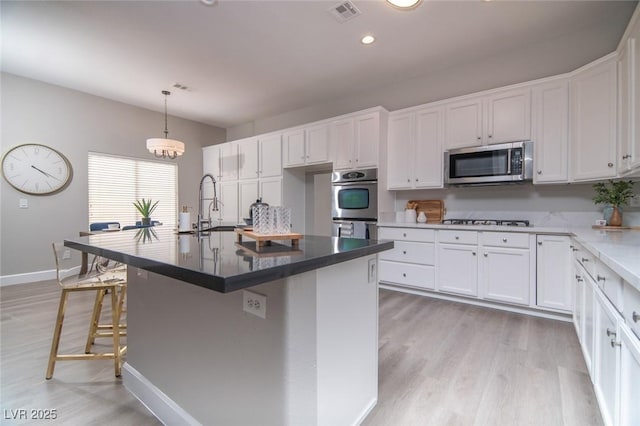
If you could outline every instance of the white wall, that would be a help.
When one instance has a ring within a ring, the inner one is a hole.
[[[89,151],[122,155],[146,159],[153,158],[146,150],[145,142],[148,137],[161,136],[164,126],[163,114],[6,73],[1,73],[1,108],[2,127],[0,148],[3,153],[13,146],[28,142],[45,144],[62,152],[71,162],[74,174],[71,184],[62,192],[49,196],[31,196],[19,192],[2,180],[1,186],[0,233],[0,276],[51,270],[54,266],[50,243],[77,235],[79,230],[88,230],[87,157]],[[226,130],[170,116],[168,125],[170,136],[185,142],[186,154],[178,159],[179,205],[197,206],[198,183],[202,173],[202,158],[201,147],[225,141]],[[20,198],[27,198],[29,209],[18,209]]]

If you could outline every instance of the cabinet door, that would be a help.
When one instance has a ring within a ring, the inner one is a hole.
[[[416,124],[413,161],[414,165],[413,170],[414,186],[417,188],[442,188],[443,184],[443,151],[442,147],[443,137],[443,108],[437,108],[417,112],[415,116],[415,122]]]
[[[250,218],[250,206],[259,198],[258,191],[258,180],[254,179],[255,180],[239,181],[238,186],[239,209],[238,216],[241,222],[243,218]]]
[[[203,154],[203,174],[210,174],[214,177],[216,181],[221,181],[220,154],[220,145],[213,145],[202,148]]]
[[[355,168],[377,167],[378,163],[378,157],[380,138],[380,114],[376,112],[354,118],[355,133],[354,156]]]
[[[571,288],[572,283],[571,278],[571,270],[572,258],[570,248],[570,237],[566,236],[546,235],[537,235],[537,254],[536,258],[537,266],[537,298],[536,302],[537,306],[563,311],[571,312],[573,307],[571,302],[573,298]]]
[[[477,283],[478,276],[477,271],[478,264],[477,259],[477,246],[449,244],[438,244],[437,271],[437,287],[439,291],[460,294],[470,296],[478,296]]]
[[[568,159],[569,103],[568,97],[569,89],[568,80],[562,80],[533,87],[533,129],[534,151],[536,173],[534,177],[534,184],[568,182]]]
[[[346,119],[342,120],[331,122],[331,128],[330,132],[331,138],[331,143],[334,148],[335,153],[334,166],[335,170],[356,168],[353,164],[354,150],[354,142],[355,136],[354,123],[354,119]]]
[[[573,321],[579,340],[582,340],[582,331],[584,311],[585,290],[584,279],[579,272],[579,268],[576,261],[572,261],[572,266],[571,270],[573,279],[572,280],[574,287],[574,296],[575,294],[573,305]]]
[[[620,333],[621,352],[620,361],[620,403],[619,426],[636,426],[640,424],[640,404],[638,404],[638,397],[640,394],[640,340],[625,326],[620,326]]]
[[[483,247],[480,267],[479,278],[483,292],[483,298],[515,304],[529,305],[530,283],[530,272],[529,267],[530,255],[529,250],[486,247]]]
[[[253,138],[237,141],[238,147],[238,179],[257,179],[259,175],[258,170],[258,142],[256,138]]]
[[[259,195],[262,199],[264,203],[265,202],[272,206],[282,206],[282,178],[267,178],[259,180]]]
[[[238,158],[237,143],[233,142],[228,142],[220,145],[220,158],[221,176],[221,180],[226,181],[236,180],[238,177]]]
[[[226,222],[238,223],[237,222],[239,218],[238,211],[238,181],[222,181],[219,188],[220,194],[219,193],[220,205],[220,220]]]
[[[486,143],[490,144],[531,139],[531,108],[530,89],[526,88],[507,91],[493,94],[487,97],[487,126]]]
[[[481,98],[476,98],[450,104],[446,106],[446,123],[445,144],[447,149],[482,145],[483,141],[482,106],[483,103]]]
[[[571,79],[571,172],[573,181],[592,180],[616,176],[616,131],[617,121],[616,110],[617,104],[616,95],[617,89],[616,84],[617,76],[615,60],[609,60],[579,73]]]
[[[623,173],[630,169],[632,155],[630,151],[633,143],[632,141],[635,130],[635,124],[633,121],[633,106],[632,102],[633,76],[632,62],[634,38],[628,38],[618,57],[618,86],[619,90],[618,97],[618,118],[619,122],[618,169],[619,173]]]
[[[638,127],[638,123],[640,123],[640,21],[636,21],[634,29],[632,33],[633,37],[630,39],[629,58],[631,66],[631,103],[631,115],[630,122],[631,128],[629,140],[629,147],[628,154],[632,156],[628,159],[629,163],[629,169],[635,170],[640,168],[640,137]]]
[[[594,345],[594,330],[595,326],[594,305],[594,289],[595,287],[591,279],[584,271],[581,275],[583,279],[584,289],[584,300],[581,330],[581,342],[586,365],[592,379],[593,381],[594,367],[593,363]]]
[[[281,135],[277,134],[259,138],[259,174],[260,178],[282,176],[282,150]]]
[[[408,189],[412,187],[412,180],[413,148],[413,120],[414,114],[410,113],[391,117],[389,118],[387,153],[387,177],[388,189]]]
[[[311,127],[306,129],[306,153],[305,160],[307,164],[322,163],[329,162],[330,158],[330,147],[328,129],[328,125],[325,124]]]
[[[284,167],[293,167],[300,166],[305,164],[305,134],[304,129],[300,129],[289,132],[283,134],[284,156]]]
[[[598,400],[605,425],[616,425],[618,394],[618,369],[619,349],[617,335],[617,314],[598,290],[595,300],[595,352],[593,360],[594,364],[594,389]]]

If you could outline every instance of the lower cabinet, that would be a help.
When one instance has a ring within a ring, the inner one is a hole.
[[[620,329],[620,401],[619,426],[635,426],[640,425],[640,405],[639,401],[640,395],[640,339],[628,328],[624,325]]]
[[[570,237],[561,235],[537,235],[536,254],[536,305],[543,308],[566,312],[571,312],[573,308],[572,275],[572,258],[570,248]]]
[[[475,297],[478,295],[477,246],[473,245],[459,244],[441,244],[438,245],[438,274],[437,287],[439,291],[452,293]]]
[[[435,261],[434,238],[435,232],[431,230],[415,230],[419,232],[408,232],[399,228],[380,228],[379,233],[379,239],[394,239],[394,249],[379,253],[379,281],[394,283],[406,286],[432,290],[435,288]]]
[[[619,377],[617,373],[619,354],[619,344],[617,340],[618,328],[618,313],[610,305],[602,293],[598,291],[595,298],[595,314],[594,341],[595,345],[593,369],[593,380],[595,392],[600,405],[601,412],[605,425],[614,425],[618,424],[616,417],[616,409],[618,401],[618,381]]]

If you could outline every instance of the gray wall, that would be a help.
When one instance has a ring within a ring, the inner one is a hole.
[[[50,242],[77,235],[79,230],[88,230],[87,157],[89,151],[121,155],[145,159],[154,158],[146,151],[145,142],[148,137],[161,137],[164,124],[163,114],[6,73],[1,73],[1,116],[2,120],[1,149],[3,153],[11,147],[28,142],[39,143],[53,147],[67,156],[73,167],[73,179],[69,187],[60,193],[49,196],[31,196],[16,191],[2,179],[0,219],[0,276],[54,269]],[[179,205],[197,206],[198,181],[202,173],[202,156],[201,147],[225,141],[226,130],[175,117],[169,117],[170,136],[186,143],[186,153],[178,159]],[[20,198],[28,199],[29,209],[18,209]]]

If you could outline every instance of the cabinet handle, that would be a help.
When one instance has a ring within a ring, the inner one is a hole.
[[[418,182],[418,179],[416,177],[415,181]]]
[[[478,141],[481,141],[481,137],[479,135],[477,138]]]
[[[575,277],[577,282],[583,282],[583,280],[581,276],[580,275],[576,275]]]
[[[570,245],[570,249],[573,249],[575,247],[572,245]]]
[[[492,138],[492,135],[488,135],[488,138]]]
[[[308,155],[306,156],[307,160],[310,156]]]
[[[475,256],[476,256],[476,252],[472,252],[472,255]]]
[[[401,274],[404,276],[402,277],[406,277],[406,273]]]
[[[583,262],[587,262],[590,260],[587,258],[582,257],[581,260]]]
[[[597,281],[606,281],[606,277],[605,277],[598,275],[597,276]]]
[[[627,154],[621,157],[623,158],[621,159],[625,160],[632,157],[630,154]]]
[[[621,346],[621,343],[615,341],[615,338],[612,338],[610,344],[611,342],[611,347],[614,348],[617,346]]]
[[[537,243],[539,246],[542,246],[543,243],[540,241]]]
[[[634,311],[632,314],[632,319],[635,323],[636,322],[640,321],[640,314],[638,314],[638,313]]]
[[[572,247],[572,251],[575,252],[580,251],[576,248]]]
[[[405,233],[403,233],[403,237],[407,237],[407,234]]]
[[[607,327],[606,332],[607,336],[611,337],[611,336],[615,337],[616,336],[616,332],[612,331],[608,328]]]
[[[502,240],[505,244],[507,242],[507,238],[503,238]]]
[[[406,251],[402,251],[404,252],[402,253],[406,255]]]
[[[541,169],[540,171],[539,169],[537,172],[538,175],[541,175],[542,173]]]
[[[488,257],[488,253],[486,251],[484,254],[484,257]]]
[[[455,239],[458,240],[459,240],[459,236],[455,236]]]
[[[609,168],[612,168],[613,167],[613,163],[610,162],[607,164]]]

